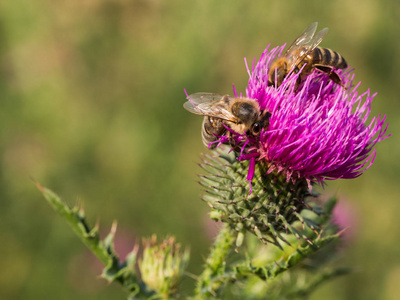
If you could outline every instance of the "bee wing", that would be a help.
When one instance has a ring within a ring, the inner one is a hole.
[[[190,112],[195,114],[202,115],[208,115],[207,112],[211,111],[210,107],[214,105],[220,101],[223,97],[222,95],[213,93],[194,93],[196,94],[192,94],[187,97],[188,101],[183,104],[184,108]]]
[[[328,28],[325,28],[318,32],[314,35],[318,24],[316,21],[309,26],[303,32],[295,41],[290,47],[286,53],[289,63],[288,62],[289,67],[288,68],[289,70],[293,68],[302,62],[308,54],[314,50],[321,42],[328,32]],[[291,55],[291,51],[292,52],[301,48],[303,48],[306,50],[301,51],[299,55]]]
[[[290,46],[286,52],[285,51],[285,56],[291,53],[292,51],[301,47],[308,44],[311,41],[314,34],[318,25],[318,22],[314,22],[303,31],[295,40]]]
[[[183,107],[190,112],[194,114],[219,118],[233,122],[238,122],[237,118],[228,110],[229,106],[227,105],[233,98],[226,95],[224,96],[219,94],[211,93],[196,93],[190,95],[187,97],[188,101],[184,103]]]

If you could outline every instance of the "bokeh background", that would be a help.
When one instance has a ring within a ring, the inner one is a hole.
[[[248,79],[243,58],[258,58],[269,42],[274,46],[293,41],[302,30],[314,21],[331,30],[321,45],[339,51],[356,70],[356,80],[362,81],[360,91],[368,89],[378,92],[372,107],[372,115],[386,114],[393,136],[377,145],[377,157],[373,166],[359,179],[330,182],[323,192],[339,196],[352,224],[347,247],[338,263],[355,267],[356,273],[335,280],[317,289],[311,299],[397,299],[400,292],[400,184],[399,90],[400,84],[400,2],[391,0],[282,1],[172,0],[90,0],[84,1],[16,0],[0,1],[0,299],[123,299],[127,294],[116,284],[108,284],[98,277],[101,268],[62,219],[50,208],[36,188],[31,178],[52,189],[72,205],[78,200],[83,201],[91,224],[100,219],[103,236],[107,233],[113,220],[118,220],[117,249],[122,255],[130,250],[137,239],[155,233],[161,236],[173,233],[180,242],[191,247],[192,257],[188,271],[198,274],[217,227],[207,217],[208,208],[200,199],[201,189],[197,183],[199,153],[208,151],[202,145],[200,135],[201,119],[183,110],[184,88],[190,93],[202,91],[232,94],[232,83],[243,93]],[[195,281],[187,278],[183,284],[189,292]]]

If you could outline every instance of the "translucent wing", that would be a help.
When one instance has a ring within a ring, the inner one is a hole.
[[[190,95],[187,97],[188,101],[184,103],[183,107],[190,112],[195,114],[214,117],[230,121],[231,122],[238,122],[238,120],[230,111],[230,103],[236,98],[230,97],[227,95],[223,95],[212,93],[196,93]]]
[[[192,94],[187,97],[188,101],[183,104],[184,108],[190,112],[195,114],[202,115],[208,115],[212,109],[212,107],[217,104],[216,103],[220,102],[223,97],[222,95],[213,93],[194,93],[196,94]]]
[[[291,52],[295,49],[297,49],[303,46],[308,44],[311,40],[314,35],[315,32],[318,25],[318,22],[314,22],[303,31],[295,40],[290,46],[286,52],[285,51],[285,56]]]
[[[314,35],[318,23],[315,22],[308,27],[307,27],[299,37],[293,43],[285,54],[288,59],[288,68],[289,70],[300,64],[310,52],[312,52],[321,42],[328,32],[328,28],[325,28],[318,32]],[[296,55],[293,54],[297,51]]]

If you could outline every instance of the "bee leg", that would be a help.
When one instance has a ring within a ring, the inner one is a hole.
[[[335,83],[343,87],[342,81],[339,75],[334,69],[333,67],[329,66],[321,65],[317,64],[315,65],[314,65],[316,69],[328,75],[331,80]]]
[[[300,74],[297,78],[295,85],[294,92],[297,92],[298,88],[302,81],[302,74]]]
[[[227,134],[227,135],[229,138],[229,144],[235,152],[240,153],[241,151],[241,147],[237,144],[236,143],[233,137],[233,134],[232,133],[228,131]]]
[[[236,145],[236,144],[233,137],[232,133],[228,131],[226,135],[229,137],[229,145],[234,148]],[[235,148],[234,150],[236,151]]]
[[[222,120],[218,118],[214,118],[209,116],[205,116],[203,120],[202,130],[202,134],[203,144],[211,149],[215,149],[217,145],[216,143],[211,144],[209,143],[214,142],[219,139],[218,136],[221,136],[225,134],[226,129],[223,124]]]

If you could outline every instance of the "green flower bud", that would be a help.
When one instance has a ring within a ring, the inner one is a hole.
[[[154,235],[148,239],[143,239],[143,257],[139,260],[138,264],[142,280],[150,289],[154,290],[160,299],[168,299],[176,292],[178,285],[187,265],[189,258],[189,250],[181,251],[181,245],[175,242],[175,237],[168,237],[158,244],[156,235]]]

